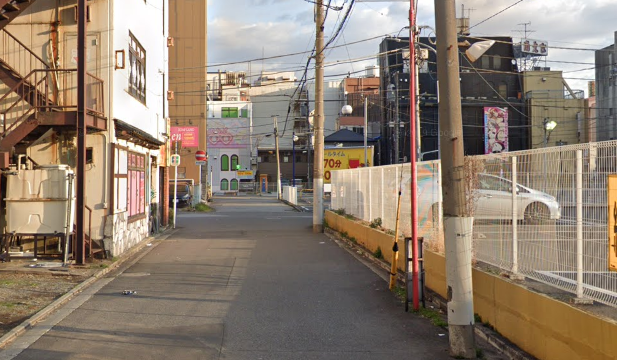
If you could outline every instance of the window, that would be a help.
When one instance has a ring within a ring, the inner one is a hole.
[[[239,160],[237,155],[232,155],[231,160],[231,170],[238,170]]]
[[[229,159],[228,155],[222,155],[221,158],[221,171],[229,171]]]
[[[143,154],[136,153],[128,151],[128,185],[127,208],[129,218],[145,214],[145,167],[146,160]]]
[[[241,109],[241,117],[243,118],[247,118],[249,117],[249,113],[248,109]]]
[[[186,177],[186,167],[177,167],[178,174],[177,174],[179,179],[187,178]]]
[[[288,156],[284,156],[283,158],[283,162],[286,163],[290,162],[290,160]]]
[[[236,179],[232,179],[231,182],[231,190],[238,190],[238,180]]]
[[[481,68],[485,69],[489,69],[490,68],[489,63],[489,57],[487,56],[482,56],[480,57],[481,63]]]
[[[222,118],[238,118],[238,108],[236,107],[223,107],[222,110]]]
[[[129,78],[129,93],[138,100],[145,104],[146,100],[146,52],[130,31],[129,33],[130,38],[129,49],[129,65],[130,69]]]
[[[501,82],[503,83],[499,84],[499,88],[498,91],[501,97],[506,98],[507,96],[507,85],[505,82]]]
[[[501,57],[498,55],[494,55],[493,60],[493,68],[498,70],[499,69],[501,68]]]
[[[229,181],[227,179],[223,179],[221,180],[220,189],[223,190],[229,190]]]

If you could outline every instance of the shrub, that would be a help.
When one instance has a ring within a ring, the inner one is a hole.
[[[369,226],[372,228],[380,228],[382,225],[382,219],[380,218],[376,218],[371,222]]]

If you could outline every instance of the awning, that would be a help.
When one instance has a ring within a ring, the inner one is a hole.
[[[123,121],[118,119],[114,119],[115,125],[115,131],[116,137],[153,150],[158,149],[166,143],[157,139],[146,132],[127,123]]]

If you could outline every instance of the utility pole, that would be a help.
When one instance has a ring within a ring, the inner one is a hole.
[[[85,186],[86,140],[86,60],[86,0],[78,0],[78,33],[77,85],[78,89],[77,118],[77,144],[76,189],[76,247],[75,258],[77,264],[84,264],[86,252],[85,249],[85,223],[84,219],[85,199]]]
[[[324,97],[323,90],[324,72],[323,68],[324,54],[324,29],[325,17],[323,4],[323,0],[316,0],[316,52],[315,61],[316,65],[315,70],[315,104],[314,127],[315,140],[314,153],[313,201],[313,233],[319,233],[323,232],[323,218],[324,214],[323,205],[323,193],[324,185],[323,181],[324,173],[324,135],[323,131],[324,123]]]
[[[447,301],[450,349],[451,356],[463,358],[475,358],[473,298],[471,255],[471,244],[473,220],[466,212],[464,155],[459,73],[459,55],[456,26],[455,0],[434,0],[437,41],[437,61],[439,84],[439,93],[442,94],[439,106],[439,116],[441,144],[442,186],[446,263],[446,278],[448,293]]]
[[[277,199],[281,200],[281,175],[280,168],[279,147],[278,127],[277,120],[277,116],[272,116],[274,124],[275,149],[276,153],[277,169]]]
[[[369,166],[369,161],[367,155],[367,143],[368,121],[368,97],[366,94],[364,97],[364,151],[364,166],[367,167]]]

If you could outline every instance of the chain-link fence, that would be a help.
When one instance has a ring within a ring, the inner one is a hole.
[[[617,173],[617,141],[601,142],[471,157],[466,158],[467,201],[474,217],[473,249],[476,260],[559,288],[612,306],[617,306],[617,274],[608,271],[607,174]],[[332,173],[332,210],[342,209],[360,219],[371,223],[380,217],[383,228],[391,230],[395,228],[398,188],[402,188],[400,226],[402,236],[409,236],[411,219],[410,208],[410,164],[337,171]],[[443,233],[441,229],[441,181],[439,162],[420,162],[418,166],[418,221],[419,235],[424,237],[427,245],[437,250],[443,250]]]

